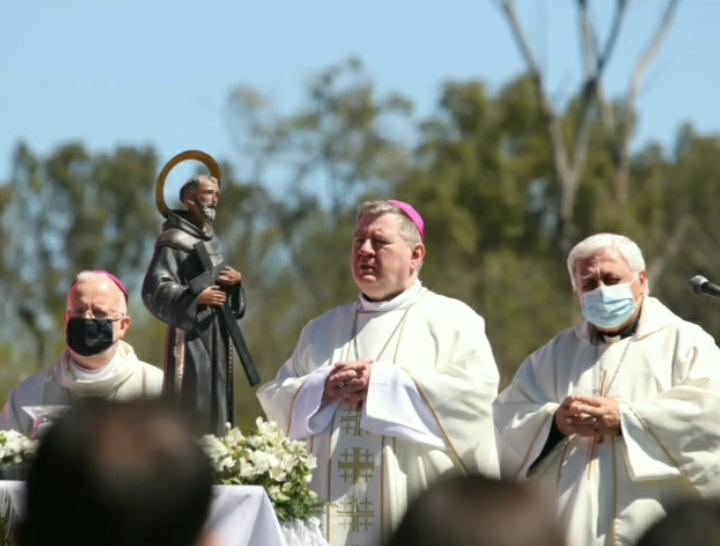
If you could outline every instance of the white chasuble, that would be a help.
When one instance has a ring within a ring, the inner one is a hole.
[[[525,360],[511,384],[498,398],[494,406],[501,450],[501,467],[505,476],[511,478],[529,478],[543,482],[555,494],[562,520],[567,529],[567,544],[575,546],[633,545],[646,528],[664,515],[668,506],[685,496],[712,495],[720,492],[720,352],[710,336],[697,326],[682,320],[653,298],[645,298],[635,334],[623,339],[600,337],[587,323],[564,331]],[[571,436],[560,441],[544,459],[537,461],[549,436],[554,415],[561,402],[569,395],[603,396],[620,401],[621,435],[598,444],[592,437]]]
[[[385,435],[370,434],[362,425],[362,413],[359,408],[343,403],[335,413],[332,422],[331,448],[327,471],[329,505],[325,525],[329,540],[334,544],[381,544],[383,516],[388,511],[383,509],[382,482],[383,474],[382,448],[386,439]],[[354,325],[347,361],[367,359],[377,361],[389,350],[395,359],[402,335],[402,327],[410,307],[384,312],[372,312],[356,309]]]
[[[436,295],[418,284],[394,300],[379,305],[363,301],[333,310],[306,325],[293,356],[280,370],[276,379],[260,388],[257,394],[269,418],[278,421],[294,439],[304,439],[319,461],[311,486],[329,504],[322,521],[329,542],[334,545],[373,545],[385,543],[405,511],[409,499],[427,487],[428,483],[445,472],[481,471],[491,475],[498,472],[491,403],[496,393],[498,376],[481,317],[459,301]],[[374,360],[367,400],[358,408],[347,404],[322,402],[323,385],[334,364],[363,359]]]
[[[159,396],[162,390],[163,378],[162,370],[138,359],[132,347],[124,341],[119,341],[117,350],[112,360],[103,371],[96,373],[80,373],[66,350],[53,365],[29,377],[11,391],[5,406],[0,414],[0,429],[14,429],[28,436],[37,432],[35,427],[43,424],[46,419],[57,414],[57,407],[70,405],[74,400],[84,397],[96,397],[114,400]]]

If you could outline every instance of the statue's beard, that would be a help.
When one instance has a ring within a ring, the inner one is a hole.
[[[210,206],[200,206],[200,211],[207,221],[212,222],[215,220],[216,215],[216,211],[214,207]]]

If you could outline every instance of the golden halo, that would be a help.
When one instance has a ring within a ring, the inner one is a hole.
[[[158,210],[163,216],[167,217],[169,210],[164,197],[164,188],[167,176],[171,170],[181,162],[189,160],[195,160],[204,164],[209,170],[211,175],[217,179],[219,187],[221,184],[221,175],[219,166],[213,157],[206,153],[199,150],[186,150],[172,157],[165,165],[158,176],[155,195],[156,199],[156,206]]]

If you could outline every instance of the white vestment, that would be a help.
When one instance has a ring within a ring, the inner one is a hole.
[[[30,409],[42,406],[67,406],[78,397],[91,396],[109,399],[125,399],[146,396],[159,396],[162,388],[163,372],[158,368],[139,360],[131,346],[121,340],[113,360],[97,373],[77,372],[67,349],[53,365],[29,377],[12,390],[0,416],[0,430],[14,429],[29,436],[37,423],[24,407]]]
[[[304,439],[319,461],[313,477],[313,489],[330,505],[323,519],[323,526],[330,544],[380,544],[386,541],[404,513],[409,500],[441,474],[451,471],[479,471],[493,476],[498,474],[497,452],[490,404],[497,394],[498,373],[484,329],[484,320],[464,303],[431,292],[418,284],[389,302],[373,303],[361,298],[354,304],[336,308],[305,325],[294,353],[271,382],[260,388],[257,395],[269,419],[277,421],[294,439]],[[366,358],[374,360],[367,399],[360,410],[345,404],[321,402],[326,378],[335,364]]]
[[[667,506],[679,497],[717,494],[720,490],[720,351],[712,338],[698,326],[680,319],[655,298],[646,298],[635,333],[627,338],[604,339],[587,323],[562,332],[526,359],[511,384],[497,399],[494,409],[501,451],[501,468],[505,477],[536,478],[548,484],[557,496],[561,517],[568,530],[568,546],[632,545],[648,526],[665,514]],[[541,461],[534,465],[548,438],[554,414],[567,395],[599,395],[604,386],[607,397],[620,400],[621,436],[594,445],[593,439],[575,435],[564,439]]]

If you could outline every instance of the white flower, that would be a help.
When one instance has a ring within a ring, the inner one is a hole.
[[[282,470],[286,472],[290,472],[296,465],[298,461],[296,457],[291,454],[286,454],[281,455],[281,466]]]
[[[213,435],[206,435],[201,438],[200,443],[201,447],[208,456],[213,462],[222,461],[229,456],[229,451],[225,444],[219,439]]]
[[[241,443],[244,437],[241,431],[236,428],[232,428],[234,429],[230,429],[225,437],[225,441],[233,445],[237,445]]]
[[[245,437],[238,428],[228,428],[225,436],[221,438],[209,435],[202,438],[200,444],[211,460],[216,473],[216,479],[225,484],[264,484],[271,500],[276,507],[282,506],[282,512],[285,518],[299,517],[304,518],[308,517],[308,503],[319,505],[318,497],[310,490],[308,485],[312,478],[310,470],[316,467],[315,457],[307,453],[304,442],[289,440],[280,428],[277,423],[260,419],[256,421],[257,433]],[[297,504],[300,508],[289,509],[287,505],[291,494],[303,501]],[[0,439],[0,451],[3,446]]]
[[[249,453],[249,459],[255,466],[258,474],[262,474],[270,471],[270,469],[278,465],[279,462],[277,458],[274,454],[258,450]]]
[[[217,468],[222,472],[228,470],[232,469],[235,463],[232,457],[228,455],[216,463]]]
[[[287,473],[283,469],[281,465],[272,465],[269,471],[270,478],[274,480],[280,482],[284,481],[287,477]]]
[[[251,462],[244,458],[242,458],[237,461],[238,463],[239,474],[240,478],[254,478],[257,474],[256,468]]]
[[[0,431],[0,463],[5,463],[18,464],[27,460],[33,455],[37,448],[37,442],[26,437],[22,434],[13,430]]]

